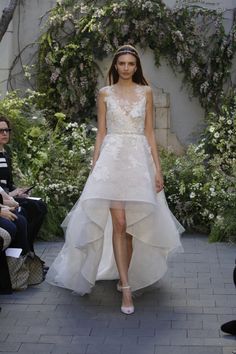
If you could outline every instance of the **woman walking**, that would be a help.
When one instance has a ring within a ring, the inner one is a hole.
[[[131,292],[154,283],[162,277],[167,268],[166,261],[168,253],[181,246],[179,238],[179,232],[184,230],[175,219],[168,208],[163,191],[163,180],[153,127],[153,104],[152,91],[144,77],[138,53],[135,48],[127,44],[119,48],[115,54],[109,72],[110,85],[100,89],[98,97],[98,131],[95,145],[92,170],[80,198],[66,218],[62,225],[66,230],[66,240],[63,248],[50,268],[46,278],[50,283],[71,289],[81,294],[89,293],[97,280],[106,279],[119,279],[117,290],[122,292],[121,311],[126,314],[134,313],[134,307]]]

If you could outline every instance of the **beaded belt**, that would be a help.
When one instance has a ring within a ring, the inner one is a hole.
[[[125,131],[123,132],[108,132],[107,135],[144,135],[144,133],[134,132],[129,132]]]

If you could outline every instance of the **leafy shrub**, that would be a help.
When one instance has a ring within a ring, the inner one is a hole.
[[[79,197],[90,170],[90,163],[96,129],[91,125],[65,122],[65,114],[59,112],[54,115],[56,123],[54,129],[48,124],[45,118],[47,111],[40,111],[32,100],[38,94],[31,92],[29,96],[23,99],[18,97],[17,93],[12,93],[0,102],[0,112],[5,114],[10,120],[13,127],[13,137],[11,145],[13,154],[13,165],[15,172],[15,182],[19,185],[36,185],[33,191],[33,195],[42,197],[48,206],[48,213],[46,221],[40,235],[42,238],[49,239],[61,234],[60,224],[68,211]]]
[[[187,150],[185,155],[177,158],[173,155],[166,153],[163,156],[163,167],[165,171],[165,182],[167,195],[169,203],[177,216],[187,228],[210,233],[210,240],[214,241],[227,239],[235,242],[236,236],[235,218],[236,202],[236,94],[230,98],[222,97],[223,105],[218,113],[209,113],[207,118],[208,126],[203,135],[204,136],[197,145],[190,145]]]

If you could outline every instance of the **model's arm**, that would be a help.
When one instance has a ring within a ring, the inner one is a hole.
[[[157,192],[161,191],[163,188],[164,183],[163,182],[163,176],[162,176],[160,160],[157,147],[155,135],[153,125],[153,96],[152,91],[150,87],[148,87],[147,90],[147,99],[146,108],[145,129],[145,134],[147,138],[149,144],[151,148],[151,151],[153,159],[156,169],[156,186]]]
[[[92,168],[93,168],[99,156],[102,143],[106,134],[106,105],[104,100],[105,96],[105,94],[104,90],[100,90],[98,95],[97,104],[97,111],[98,127],[94,149],[93,159]]]

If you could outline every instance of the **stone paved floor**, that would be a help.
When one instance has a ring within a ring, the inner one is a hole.
[[[186,253],[173,255],[169,262],[169,270],[163,279],[155,286],[150,287],[142,295],[138,293],[135,299],[136,313],[130,316],[125,316],[119,312],[120,300],[120,294],[115,290],[115,281],[98,282],[92,294],[81,297],[73,294],[68,290],[51,286],[45,282],[40,285],[9,295],[0,295],[0,301],[2,308],[0,315],[0,353],[22,353],[26,354],[39,353],[64,354],[68,353],[87,354],[221,354],[230,354],[236,350],[236,344],[235,337],[224,335],[220,330],[221,324],[232,319],[236,319],[236,290],[233,284],[232,275],[236,253],[236,245],[224,244],[208,244],[206,237],[197,235],[185,235],[182,240]],[[62,247],[62,242],[52,243],[40,242],[36,245],[37,252],[49,265]]]

